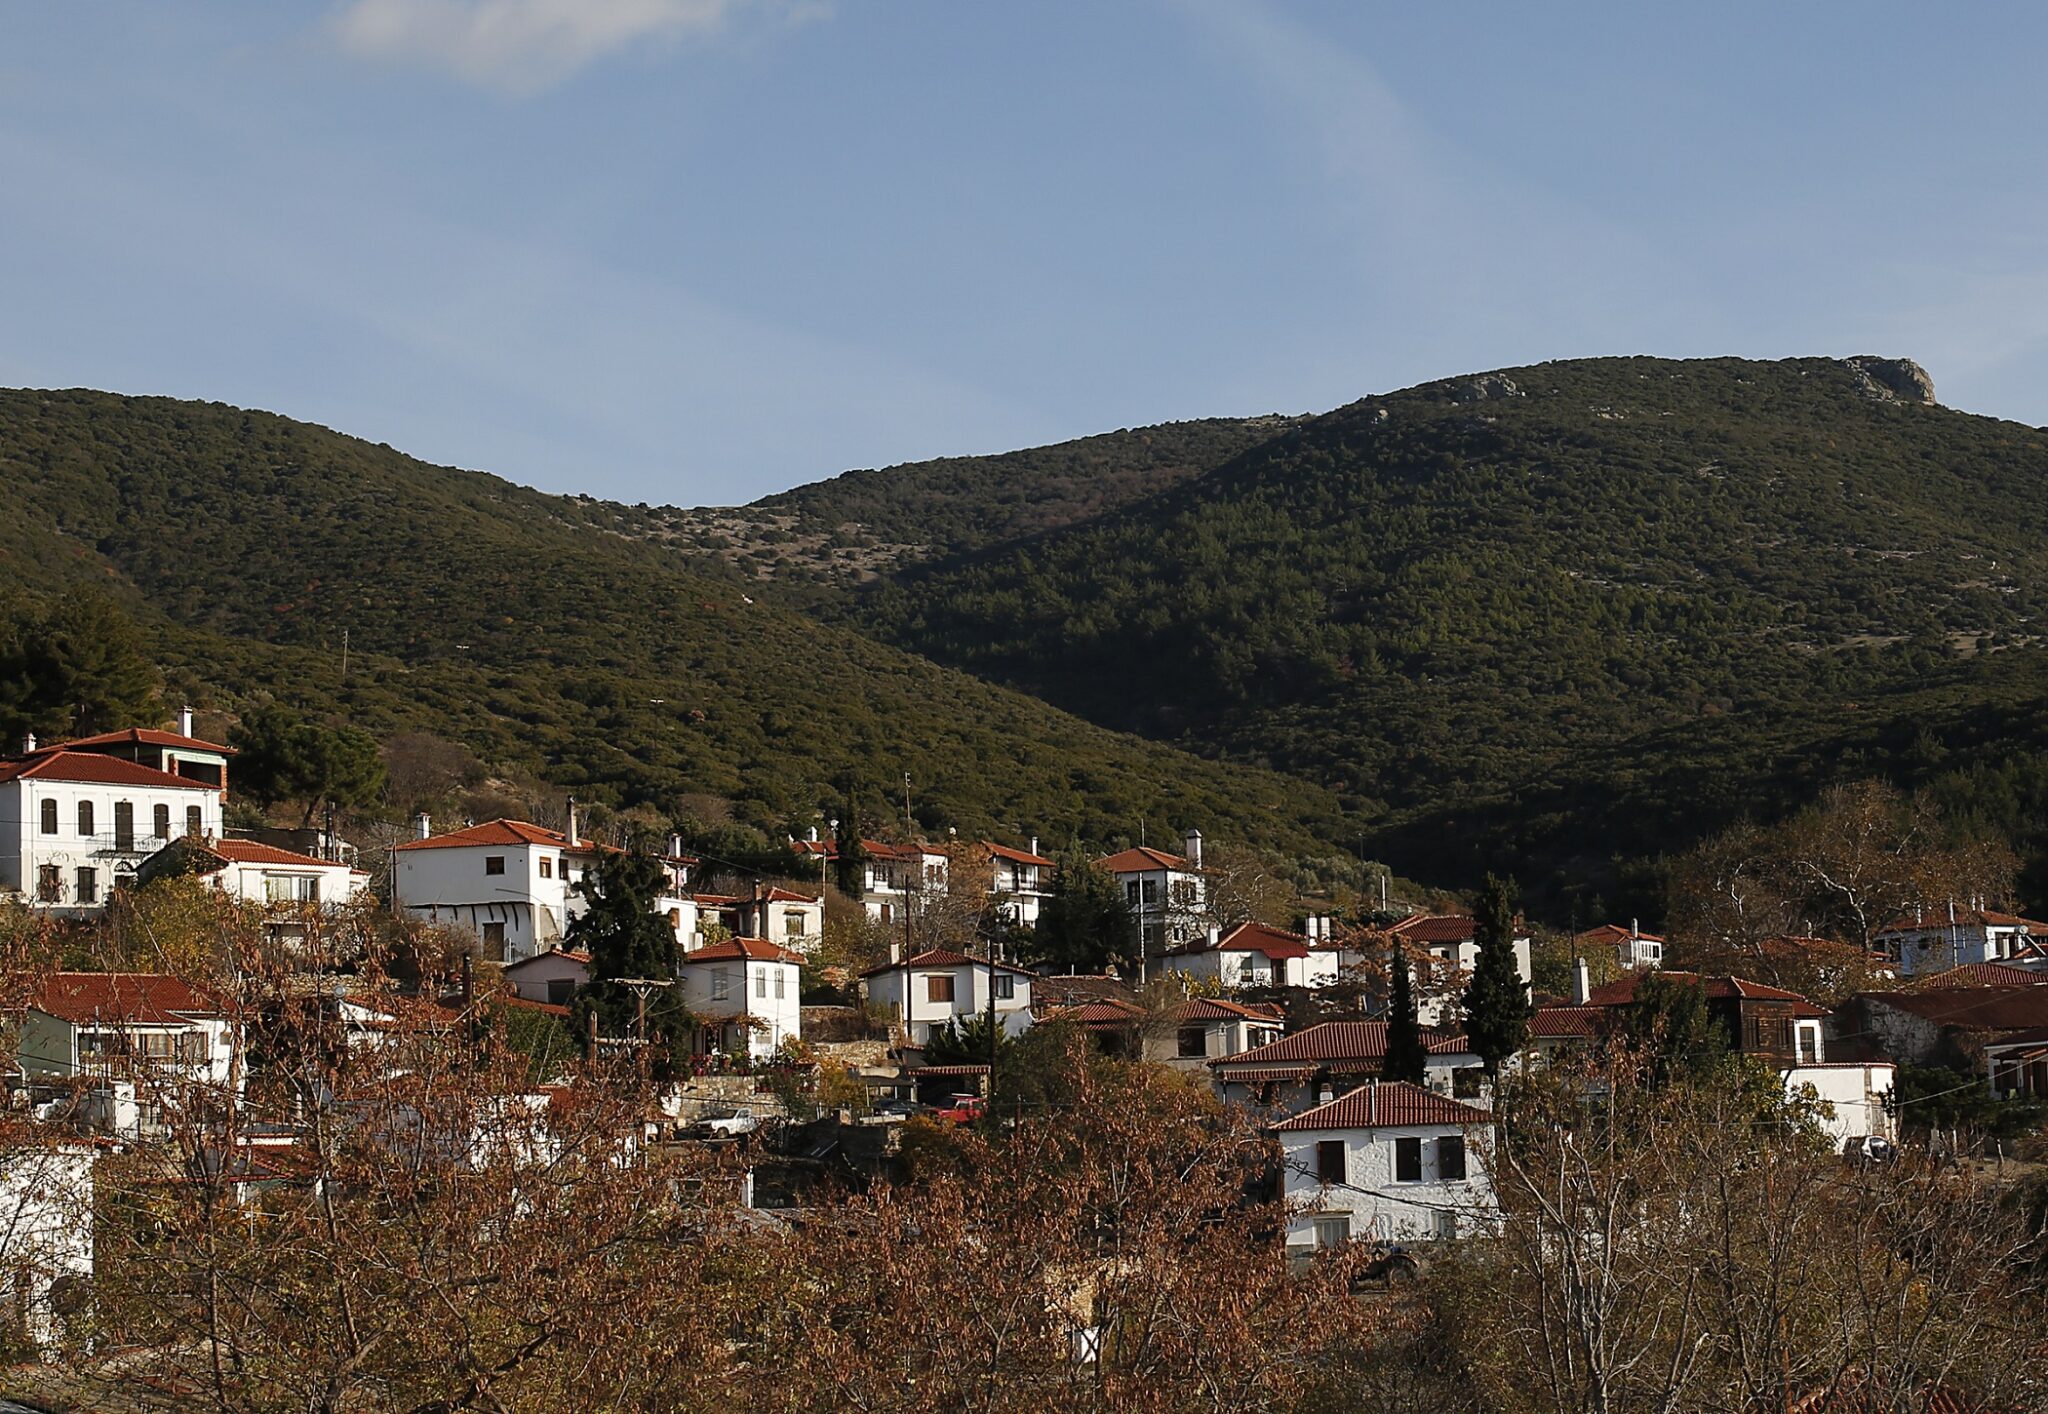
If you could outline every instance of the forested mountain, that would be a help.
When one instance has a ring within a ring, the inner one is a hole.
[[[486,760],[536,771],[587,798],[670,809],[685,790],[734,800],[741,819],[767,828],[805,821],[850,778],[895,796],[908,771],[921,828],[1107,838],[1198,823],[1212,832],[1279,847],[1342,835],[1332,797],[1256,769],[1213,763],[1105,731],[1017,694],[741,594],[728,579],[702,577],[666,549],[619,536],[591,503],[539,494],[485,475],[435,466],[317,427],[224,406],[81,392],[0,391],[0,476],[9,504],[0,524],[0,592],[46,601],[90,584],[109,591],[144,625],[178,686],[229,712],[267,697],[377,731],[425,730],[464,740]]]
[[[1538,887],[1626,876],[1628,863],[1742,813],[1782,810],[1836,775],[1875,768],[1910,778],[2000,766],[2036,737],[2048,691],[2043,612],[2048,608],[2048,432],[1933,406],[1906,365],[1871,362],[1601,359],[1517,369],[1374,397],[1281,431],[1224,464],[1091,520],[901,572],[853,601],[846,618],[927,656],[1031,693],[1106,725],[1281,769],[1334,790],[1374,821],[1372,844],[1409,873],[1460,879],[1485,866],[1518,868]]]
[[[855,470],[740,507],[685,509],[586,503],[593,516],[634,537],[657,539],[751,579],[776,582],[788,599],[807,599],[810,587],[856,585],[912,565],[932,562],[1090,520],[1223,464],[1302,419],[1271,417],[1197,420],[1107,433],[1045,447],[989,456],[945,458],[882,469]]]

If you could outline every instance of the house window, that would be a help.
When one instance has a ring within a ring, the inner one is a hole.
[[[1326,1184],[1342,1184],[1346,1181],[1347,1163],[1346,1144],[1341,1140],[1323,1140],[1316,1144],[1316,1171],[1319,1182]]]
[[[1149,906],[1158,903],[1158,881],[1153,879],[1145,879],[1142,883],[1142,896],[1144,904]]]
[[[506,926],[503,921],[484,923],[482,931],[483,941],[487,947],[495,949],[501,958],[503,956],[506,940]]]
[[[1207,1034],[1205,1028],[1197,1026],[1179,1028],[1177,1042],[1177,1055],[1182,1058],[1197,1058],[1205,1056],[1207,1051]]]
[[[1330,1250],[1344,1245],[1350,1239],[1350,1214],[1330,1214],[1316,1217],[1312,1220],[1313,1241],[1317,1250]]]
[[[95,823],[94,814],[94,803],[88,800],[82,800],[77,803],[77,833],[83,837],[90,837],[94,832]]]
[[[1798,1058],[1801,1064],[1817,1064],[1819,1060],[1819,1035],[1817,1026],[1801,1024],[1797,1027],[1798,1049]]]
[[[1422,1177],[1422,1140],[1418,1137],[1400,1137],[1395,1140],[1395,1180],[1402,1182],[1419,1182]]]
[[[721,1001],[728,1000],[730,996],[730,976],[724,968],[714,970],[711,981],[712,987],[711,995],[713,1001]]]
[[[783,969],[777,967],[774,978],[774,995],[776,999],[781,1000],[786,998],[786,975]]]
[[[486,875],[493,876],[504,875],[506,871],[505,860],[504,856],[487,856],[484,862]]]
[[[558,1005],[567,1005],[573,1000],[577,985],[574,979],[564,978],[548,979],[546,986],[546,999],[549,1004]]]
[[[114,804],[114,822],[115,848],[119,851],[133,851],[135,842],[133,802],[119,801]]]
[[[797,938],[804,937],[806,932],[806,921],[804,915],[801,911],[792,910],[785,914],[785,936]]]
[[[170,807],[166,804],[157,804],[153,809],[154,838],[167,841],[170,837]]]
[[[1452,1093],[1455,1098],[1468,1099],[1478,1098],[1481,1093],[1484,1070],[1481,1066],[1458,1067],[1452,1071]]]
[[[1126,883],[1127,902],[1132,906],[1137,906],[1140,901],[1140,887],[1138,881],[1132,880]]]
[[[76,901],[81,904],[95,904],[98,900],[97,870],[91,867],[81,867],[76,872]]]
[[[1438,1177],[1442,1181],[1462,1180],[1467,1177],[1465,1139],[1461,1136],[1442,1136],[1436,1140]]]
[[[1014,978],[1011,974],[999,972],[993,975],[992,982],[994,995],[997,1000],[1009,1000],[1014,998]]]
[[[553,877],[553,862],[551,856],[540,856],[538,862],[539,877],[546,879]]]
[[[56,799],[45,799],[40,804],[41,834],[54,835],[59,832],[59,807]]]
[[[37,891],[38,901],[46,903],[60,902],[62,895],[61,875],[58,866],[46,864],[39,867]]]
[[[934,1003],[952,1003],[955,996],[955,978],[951,973],[927,976],[926,980],[927,984],[927,1001]]]
[[[755,998],[760,999],[766,999],[768,990],[768,979],[766,969],[755,971],[754,977],[755,987]]]
[[[186,835],[191,836],[197,836],[202,833],[203,819],[201,806],[187,806],[185,820]]]

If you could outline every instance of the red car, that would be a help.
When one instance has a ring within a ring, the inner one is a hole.
[[[968,1094],[955,1094],[949,1098],[947,1105],[935,1111],[936,1117],[958,1124],[967,1124],[983,1118],[987,1111],[987,1102],[983,1096]]]

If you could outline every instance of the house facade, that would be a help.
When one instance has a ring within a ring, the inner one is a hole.
[[[1226,1102],[1297,1115],[1378,1076],[1385,1062],[1388,1028],[1386,1021],[1341,1021],[1320,1023],[1289,1036],[1208,1063],[1213,1086]],[[1464,1037],[1425,1030],[1425,1089],[1448,1097],[1478,1101],[1483,1099],[1484,1065]]]
[[[158,1133],[173,1120],[231,1103],[239,1090],[235,1027],[216,1002],[178,978],[157,974],[59,972],[44,980],[22,1020],[16,1059],[27,1083],[95,1091],[96,1128],[125,1137]]]
[[[704,926],[714,920],[732,936],[757,938],[808,955],[823,941],[823,898],[775,886],[757,885],[749,895],[691,895],[697,914],[696,927],[683,943],[687,950],[705,945]]]
[[[1199,831],[1190,830],[1185,839],[1185,856],[1140,845],[1095,861],[1115,879],[1138,923],[1142,950],[1148,958],[1196,941],[1203,936],[1208,903],[1206,879],[1201,864],[1202,838]]]
[[[173,840],[188,836],[217,837],[221,831],[222,788],[212,784],[169,773],[110,754],[48,747],[0,762],[0,891],[12,892],[31,908],[80,917],[101,911],[115,885],[130,881],[143,861]]]
[[[927,1042],[933,1033],[989,1014],[992,1006],[998,1023],[1007,1034],[1019,1035],[1031,1025],[1032,972],[945,949],[931,949],[902,961],[871,969],[862,975],[867,998],[892,1013],[914,1044]]]
[[[1318,987],[1337,982],[1339,954],[1334,947],[1317,947],[1309,937],[1254,921],[1239,924],[1226,932],[1212,927],[1199,940],[1168,949],[1161,955],[1160,969],[1216,982],[1225,987]]]
[[[477,935],[486,959],[514,962],[562,944],[570,921],[584,910],[584,900],[575,888],[603,855],[617,850],[580,838],[572,805],[568,831],[557,831],[528,822],[502,819],[436,836],[426,816],[419,817],[415,839],[392,846],[395,898],[407,913],[432,923],[463,928]],[[654,905],[676,935],[679,946],[686,946],[698,930],[697,904],[685,892],[691,860],[675,855],[662,859],[667,889]]]
[[[2048,923],[1980,908],[1959,909],[1952,904],[1940,910],[1931,910],[1893,921],[1875,935],[1872,944],[1885,953],[1900,977],[1909,977],[1973,964],[2000,963],[2048,970]]]
[[[1210,1062],[1257,1049],[1282,1037],[1285,1017],[1280,1008],[1252,1005],[1218,998],[1191,998],[1168,1011],[1159,1026],[1148,1028],[1143,1039],[1143,1059],[1194,1074],[1203,1074]]]
[[[1283,1153],[1283,1194],[1293,1212],[1285,1239],[1291,1251],[1329,1249],[1356,1240],[1408,1242],[1452,1238],[1489,1227],[1500,1211],[1482,1159],[1492,1119],[1488,1112],[1405,1082],[1373,1081],[1272,1127]]]
[[[1387,930],[1395,939],[1429,958],[1427,976],[1417,975],[1418,1011],[1424,1026],[1442,1026],[1450,1009],[1449,998],[1458,994],[1478,961],[1478,921],[1467,916],[1419,914],[1395,922]],[[1513,941],[1517,972],[1526,989],[1532,981],[1531,960],[1532,938],[1518,928]]]
[[[990,871],[989,893],[1004,920],[1014,926],[1035,928],[1044,903],[1050,894],[1056,863],[1038,852],[1039,842],[1035,837],[1030,840],[1028,849],[1022,850],[983,840],[975,847],[987,859]]]
[[[263,909],[266,929],[277,939],[303,938],[324,912],[356,903],[368,893],[369,875],[349,864],[314,857],[252,840],[191,837],[170,842],[137,869],[137,883],[178,875],[194,875],[232,899]]]
[[[784,1042],[801,1038],[801,954],[761,939],[736,938],[690,951],[682,961],[685,1006],[704,1023],[704,1050],[762,1058],[773,1054]]]
[[[591,960],[589,953],[556,946],[506,965],[503,970],[503,978],[517,996],[525,1001],[556,1005],[569,1005],[578,990],[588,983]]]
[[[1580,956],[1588,956],[1600,951],[1611,951],[1620,966],[1628,970],[1661,967],[1667,940],[1662,936],[1642,931],[1634,919],[1626,928],[1616,924],[1607,924],[1574,935],[1573,943]]]

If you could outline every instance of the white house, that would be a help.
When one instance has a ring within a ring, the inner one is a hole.
[[[1035,928],[1045,900],[1049,897],[1052,878],[1056,868],[1054,861],[1039,854],[1039,841],[1033,836],[1028,849],[1022,850],[983,840],[976,847],[987,856],[990,867],[989,892],[1008,922],[1018,926]]]
[[[32,1344],[48,1344],[55,1338],[63,1282],[88,1282],[93,1274],[94,1150],[87,1144],[56,1142],[32,1135],[13,1138],[0,1153],[0,1312],[12,1312]]]
[[[588,953],[569,948],[553,947],[503,967],[503,977],[517,996],[527,1001],[566,1006],[588,981],[591,959]]]
[[[1194,941],[1203,934],[1203,918],[1207,903],[1207,888],[1201,860],[1202,838],[1198,830],[1189,830],[1185,839],[1185,857],[1142,845],[1098,860],[1098,866],[1109,872],[1123,890],[1127,904],[1138,920],[1143,951],[1148,957]]]
[[[690,896],[697,909],[697,929],[683,942],[686,950],[704,945],[703,925],[714,919],[733,936],[757,938],[809,955],[823,939],[823,898],[757,882],[749,895],[717,895],[700,893]]]
[[[1226,1102],[1251,1105],[1293,1114],[1312,1108],[1379,1074],[1386,1055],[1388,1024],[1384,1021],[1323,1022],[1289,1036],[1208,1063],[1213,1085]],[[1425,1085],[1430,1092],[1461,1099],[1482,1098],[1483,1064],[1464,1037],[1424,1029]]]
[[[1424,1025],[1432,1026],[1444,1023],[1448,996],[1455,995],[1476,964],[1478,955],[1477,921],[1466,916],[1417,914],[1396,922],[1386,930],[1398,939],[1426,951],[1431,960],[1429,977],[1418,977],[1418,1012]],[[1526,989],[1531,984],[1531,937],[1517,929],[1513,942],[1517,971]]]
[[[1167,1012],[1164,1026],[1146,1032],[1143,1043],[1143,1055],[1146,1060],[1198,1074],[1209,1062],[1246,1052],[1281,1038],[1284,1019],[1279,1008],[1247,1005],[1219,998],[1191,998]]]
[[[761,939],[736,938],[691,951],[683,959],[684,1004],[694,1016],[717,1024],[705,1026],[705,1048],[730,1054],[771,1055],[786,1041],[801,1038],[801,954]]]
[[[1272,1127],[1283,1151],[1283,1193],[1294,1213],[1285,1241],[1291,1250],[1332,1248],[1352,1240],[1408,1241],[1451,1238],[1489,1226],[1500,1210],[1482,1159],[1492,1117],[1485,1111],[1404,1082],[1373,1081]]]
[[[478,935],[486,957],[510,963],[561,944],[569,922],[583,910],[584,900],[573,888],[604,854],[619,851],[581,838],[572,803],[567,833],[521,821],[502,819],[435,836],[425,815],[418,818],[418,838],[392,846],[396,899],[408,913],[431,922],[465,928]],[[697,933],[697,904],[683,891],[691,860],[674,854],[663,860],[668,892],[655,902],[683,946]]]
[[[1226,987],[1273,986],[1315,987],[1329,985],[1338,980],[1338,955],[1335,949],[1315,946],[1308,937],[1254,921],[1240,924],[1226,932],[1211,927],[1202,938],[1164,950],[1160,964],[1162,969],[1217,982]]]
[[[1895,1065],[1885,1061],[1815,1062],[1778,1067],[1788,1098],[1809,1100],[1823,1106],[1817,1122],[1839,1148],[1850,1139],[1869,1136],[1890,1138],[1894,1128],[1886,1103],[1895,1083]]]
[[[863,974],[867,997],[895,1014],[913,1043],[925,1043],[934,1031],[989,1014],[991,999],[999,1025],[1010,1035],[1020,1034],[1032,1024],[1031,999],[1032,972],[942,949],[931,949],[899,962],[872,969]]]
[[[369,875],[349,864],[322,859],[251,840],[192,837],[173,841],[143,862],[137,871],[137,883],[147,883],[156,878],[186,874],[196,875],[229,897],[264,909],[267,927],[274,937],[303,936],[314,915],[359,901],[368,891]]]
[[[132,1090],[135,1111],[121,1110],[111,1127],[122,1134],[153,1133],[194,1106],[231,1103],[239,1086],[234,1026],[216,1002],[180,979],[159,974],[59,972],[46,978],[24,1016],[18,1044],[18,1063],[28,1081],[77,1081]]]
[[[176,732],[145,728],[128,728],[61,742],[63,749],[111,756],[213,787],[225,797],[228,787],[228,758],[238,753],[233,748],[194,737],[194,714],[189,706],[180,710]]]
[[[1589,956],[1599,950],[1609,950],[1614,954],[1620,966],[1627,969],[1654,968],[1662,965],[1667,940],[1662,936],[1642,931],[1635,919],[1625,928],[1617,924],[1606,924],[1574,935],[1574,944],[1580,956]]]
[[[20,895],[30,906],[68,915],[89,914],[103,908],[112,886],[128,880],[143,861],[175,838],[221,834],[222,789],[217,785],[176,775],[109,754],[45,747],[0,763],[0,889]]]
[[[1873,946],[1889,955],[1901,977],[1944,971],[1969,964],[2002,963],[2048,969],[2048,923],[1974,907],[1960,910],[1952,904],[1941,910],[1926,910],[1918,915],[1893,921],[1874,935]]]

